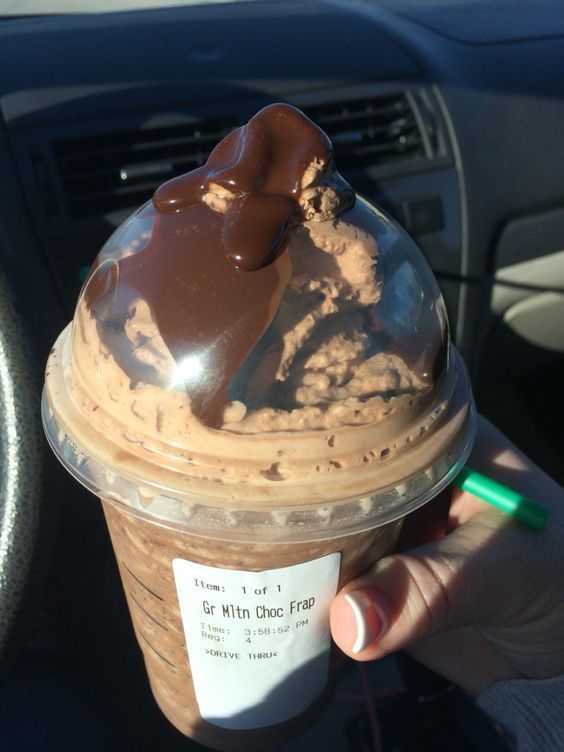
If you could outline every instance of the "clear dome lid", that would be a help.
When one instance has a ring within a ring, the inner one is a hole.
[[[75,352],[82,347],[87,326],[97,348],[115,361],[139,397],[146,385],[185,394],[193,419],[210,428],[243,433],[315,430],[384,420],[398,398],[418,399],[432,391],[447,369],[448,327],[443,301],[433,274],[412,240],[388,216],[355,195],[331,165],[330,151],[318,129],[294,109],[279,105],[263,110],[245,128],[260,120],[254,142],[240,128],[239,143],[229,151],[223,141],[202,169],[171,181],[118,229],[102,249],[84,285],[76,313]],[[267,134],[282,153],[287,139],[300,144],[305,130],[315,145],[297,156],[297,164],[281,170],[272,152],[251,173],[244,171],[268,132],[279,127],[266,119],[281,110],[284,136]]]
[[[283,506],[370,497],[370,509],[383,498],[396,515],[396,504],[420,504],[445,484],[467,455],[471,444],[472,400],[465,368],[450,341],[444,304],[433,273],[415,244],[395,222],[354,192],[335,169],[329,139],[299,111],[287,105],[271,105],[224,139],[201,168],[167,182],[112,235],[97,257],[82,288],[72,325],[58,340],[48,366],[44,415],[48,439],[69,469],[95,493],[146,507],[141,497],[183,498],[198,499],[209,510],[214,499],[228,505],[277,504]]]

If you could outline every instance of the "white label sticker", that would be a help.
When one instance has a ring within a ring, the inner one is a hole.
[[[283,568],[254,572],[220,569],[179,559],[173,560],[173,568],[197,700],[202,717],[213,724],[230,729],[258,728],[286,720],[302,712],[322,692],[327,679],[330,642],[328,615],[330,603],[336,592],[341,554],[333,553],[316,560]]]

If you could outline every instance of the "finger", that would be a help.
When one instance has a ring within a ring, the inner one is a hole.
[[[476,441],[467,464],[473,469],[487,476],[493,477],[499,482],[539,502],[549,505],[559,504],[562,491],[561,487],[527,457],[492,424],[486,419],[480,416],[478,422],[478,431]]]
[[[497,546],[496,540],[507,523],[503,515],[496,510],[488,510],[441,540],[402,554],[386,557],[364,576],[349,584],[334,599],[330,614],[331,628],[334,640],[345,653],[359,660],[370,660],[428,638],[432,635],[491,618],[494,611],[504,603],[498,592],[503,589],[502,581],[515,555],[514,545]]]
[[[434,499],[405,518],[396,551],[403,551],[436,540],[465,523],[474,516],[489,509],[488,504],[475,496],[452,486],[443,491]],[[478,434],[468,465],[477,471],[511,482],[515,488],[523,483],[523,477],[531,471],[532,463],[526,458],[490,423],[480,416]],[[515,473],[522,473],[522,477],[515,478]]]
[[[487,511],[490,508],[488,504],[474,495],[457,488],[454,488],[452,492],[452,499],[448,516],[447,531],[452,531],[465,523],[478,513]]]
[[[542,471],[485,418],[479,415],[477,438],[467,465],[473,469],[496,480],[512,489],[543,503],[560,493],[557,484]],[[448,522],[448,531],[452,530],[464,524],[475,515],[484,511],[488,508],[487,504],[471,494],[454,489]]]

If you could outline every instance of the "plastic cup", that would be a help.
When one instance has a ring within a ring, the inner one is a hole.
[[[463,467],[473,443],[475,413],[468,379],[462,360],[450,342],[444,305],[434,277],[416,246],[391,220],[362,199],[332,220],[306,221],[264,271],[233,271],[212,242],[203,261],[199,222],[226,212],[224,203],[160,211],[157,203],[143,206],[109,239],[87,278],[72,323],[60,334],[48,361],[42,414],[48,441],[67,469],[102,500],[135,631],[155,698],[167,718],[183,733],[220,750],[261,750],[293,736],[314,720],[330,694],[334,674],[328,623],[328,607],[337,589],[393,549],[404,517],[443,490]],[[221,301],[206,300],[218,289],[217,274],[229,277],[230,307],[224,312]],[[243,339],[256,327],[252,348],[234,364],[233,337]],[[266,307],[263,290],[273,290]]]
[[[314,721],[328,699],[337,666],[330,666],[329,642],[320,621],[325,620],[328,603],[335,586],[319,595],[319,583],[308,583],[299,567],[305,562],[335,555],[338,560],[330,573],[343,584],[393,548],[402,521],[393,522],[377,529],[331,540],[276,544],[210,540],[178,528],[166,526],[125,510],[113,502],[104,502],[104,508],[138,642],[141,646],[153,694],[163,713],[181,732],[209,746],[229,750],[267,749],[296,735]],[[171,561],[186,559],[214,568],[213,576],[199,575],[201,584],[189,593],[201,612],[192,628],[201,634],[210,661],[217,664],[218,673],[201,692],[200,702],[210,709],[209,721],[203,720],[196,695]],[[307,631],[313,632],[316,654],[293,668],[284,678],[273,675],[283,657],[288,641]],[[262,571],[275,569],[297,567],[298,596],[286,593],[287,573],[277,580],[275,571],[266,582]],[[268,686],[256,693],[251,707],[237,708],[239,692],[248,692],[256,677]],[[234,566],[256,574],[228,584],[220,571]],[[204,589],[217,584],[221,591]],[[312,596],[318,601],[310,606]],[[231,671],[224,665],[231,661]],[[241,632],[236,641],[234,631]]]

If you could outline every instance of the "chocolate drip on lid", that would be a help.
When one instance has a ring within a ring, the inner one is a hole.
[[[190,368],[184,382],[194,414],[209,427],[221,427],[231,380],[272,322],[291,273],[290,259],[284,250],[287,231],[303,218],[300,202],[306,171],[314,166],[312,181],[332,168],[331,144],[327,136],[298,110],[288,105],[278,104],[264,108],[243,127],[228,135],[212,152],[205,166],[165,183],[153,194],[154,220],[151,239],[143,249],[127,257],[115,259],[110,276],[94,266],[84,290],[85,303],[97,319],[100,339],[135,386],[139,370],[132,357],[134,347],[124,353],[122,336],[118,343],[115,332],[124,333],[127,320],[135,314],[120,301],[120,288],[131,290],[148,305],[159,333],[176,362],[179,380],[188,361]],[[337,180],[340,207],[345,209],[354,199],[354,193],[342,179]],[[168,388],[183,388],[177,382]]]
[[[332,146],[327,136],[298,110],[290,105],[276,104],[262,109],[247,124],[228,135],[211,153],[206,165],[187,175],[176,178],[164,184],[154,194],[153,203],[160,212],[175,211],[199,203],[214,184],[232,193],[230,208],[225,216],[222,238],[226,256],[235,267],[247,271],[253,271],[269,264],[281,249],[286,233],[293,223],[302,217],[299,203],[305,171],[314,163],[328,167],[332,162]]]

